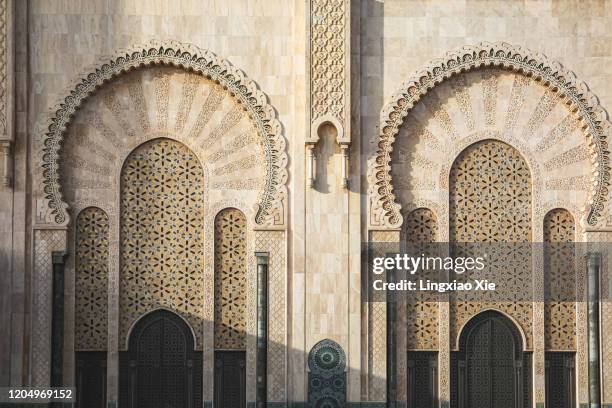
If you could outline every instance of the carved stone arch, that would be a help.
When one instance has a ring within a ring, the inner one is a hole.
[[[478,132],[467,137],[458,142],[454,145],[451,154],[453,160],[444,165],[443,170],[440,175],[440,185],[448,190],[452,168],[459,156],[467,149],[471,146],[479,142],[492,141],[503,143],[513,148],[525,163],[529,170],[532,180],[533,190],[532,194],[537,194],[539,189],[543,187],[542,182],[542,170],[534,154],[528,148],[525,144],[516,139],[494,131]]]
[[[543,199],[544,184],[544,173],[535,153],[531,151],[525,143],[515,138],[496,131],[486,131],[484,132],[477,132],[457,142],[452,149],[452,161],[448,161],[444,166],[440,175],[440,184],[444,189],[448,190],[451,177],[451,172],[454,164],[460,155],[471,146],[479,142],[490,141],[495,141],[503,143],[513,148],[529,170],[531,178],[531,196],[532,240],[539,243],[541,239],[541,229],[542,225],[538,221],[544,218],[546,206],[542,203]]]
[[[485,243],[490,244],[495,242],[512,243],[514,245],[498,247],[499,254],[503,254],[518,262],[529,265],[533,260],[529,248],[533,240],[532,191],[531,173],[523,156],[513,146],[495,139],[479,140],[465,148],[455,159],[452,166],[449,183],[449,242]],[[511,316],[520,324],[526,335],[526,347],[531,347],[533,337],[532,322],[533,308],[531,302],[523,301],[517,294],[527,295],[524,289],[532,284],[532,276],[530,271],[518,268],[514,278],[514,283],[498,290],[497,295],[516,300],[512,302],[488,301],[466,294],[455,292],[450,295],[450,337],[454,338],[463,324],[483,309],[493,306]],[[491,273],[495,274],[503,271],[499,264],[491,263]],[[504,188],[508,181],[512,188]],[[504,189],[505,194],[496,193]]]
[[[608,143],[607,138],[610,126],[606,113],[600,105],[598,99],[589,91],[587,85],[576,78],[575,74],[541,54],[505,43],[482,43],[472,46],[466,46],[428,64],[426,68],[418,72],[402,85],[399,90],[391,96],[390,101],[381,112],[381,119],[378,148],[368,170],[369,192],[369,227],[373,229],[398,229],[402,223],[401,206],[396,200],[391,170],[391,157],[395,139],[407,115],[421,98],[436,86],[458,74],[487,67],[492,67],[515,72],[535,79],[560,98],[578,118],[581,129],[590,145],[590,154],[593,159],[593,169],[587,201],[586,223],[591,226],[597,226],[606,205],[610,180]]]
[[[111,57],[106,57],[80,77],[70,86],[66,96],[52,108],[41,138],[43,142],[42,160],[43,176],[43,202],[38,205],[40,213],[38,224],[59,225],[69,224],[68,205],[64,200],[60,178],[61,156],[61,145],[70,142],[64,140],[67,131],[76,113],[89,97],[105,84],[128,72],[140,70],[146,67],[159,67],[170,66],[205,77],[221,86],[247,113],[257,134],[258,140],[265,156],[265,179],[259,192],[256,206],[255,223],[260,227],[285,228],[287,219],[286,208],[287,156],[285,150],[286,143],[275,111],[269,104],[266,96],[253,81],[247,78],[244,73],[225,60],[208,51],[189,44],[184,44],[172,41],[153,41],[147,44],[119,51]]]
[[[240,200],[222,200],[209,204],[204,228],[205,242],[205,257],[213,260],[215,252],[215,224],[218,216],[224,209],[233,208],[245,215],[246,219],[246,236],[247,254],[254,253],[255,236],[256,234],[254,222],[252,215],[254,210],[248,207],[246,203]],[[205,266],[204,292],[212,295],[206,297],[204,309],[204,318],[212,322],[214,319],[214,290],[215,268],[214,262],[207,262]],[[247,275],[248,287],[251,288],[247,293],[248,316],[247,320],[248,332],[255,330],[256,313],[255,306],[256,299],[252,291],[256,284],[256,267],[254,262],[247,262]],[[213,341],[211,336],[210,346],[212,347]]]
[[[544,224],[544,242],[549,243],[563,243],[576,242],[576,237],[577,227],[575,214],[575,210],[570,209],[560,205],[556,205],[545,213],[543,224]]]
[[[323,115],[312,122],[311,127],[311,135],[308,143],[315,144],[319,142],[320,136],[319,132],[322,126],[327,125],[331,125],[335,129],[336,135],[336,142],[340,144],[343,143],[349,143],[348,137],[345,135],[344,128],[339,120],[335,116],[331,115]]]
[[[575,242],[575,229],[576,231],[575,215],[567,208],[559,206],[553,208],[546,212],[544,219],[544,242]]]

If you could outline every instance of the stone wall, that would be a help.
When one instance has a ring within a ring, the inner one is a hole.
[[[360,72],[360,104],[362,161],[373,165],[376,152],[380,147],[378,136],[388,122],[381,122],[381,108],[385,118],[402,123],[396,136],[389,167],[397,205],[404,213],[418,207],[432,208],[437,214],[441,223],[440,240],[448,240],[448,171],[454,159],[461,150],[475,141],[490,138],[505,140],[516,137],[511,143],[527,156],[535,183],[542,183],[542,188],[534,188],[533,241],[542,241],[542,221],[545,213],[555,207],[568,208],[579,220],[577,240],[584,238],[588,186],[580,187],[582,182],[591,183],[592,168],[588,154],[581,154],[589,145],[584,126],[552,125],[572,113],[563,102],[550,98],[545,89],[520,91],[521,85],[504,88],[504,77],[517,75],[529,87],[542,85],[519,73],[498,73],[479,68],[437,85],[416,103],[406,118],[390,115],[400,89],[407,95],[421,90],[408,88],[407,81],[418,80],[426,66],[433,73],[433,66],[448,68],[432,61],[462,47],[483,42],[504,42],[531,50],[559,62],[587,84],[606,110],[612,102],[611,74],[600,68],[612,60],[612,50],[608,45],[611,2],[543,1],[529,3],[500,1],[483,2],[429,1],[407,2],[399,0],[373,1],[361,1]],[[535,401],[543,401],[543,344],[537,344],[535,356]],[[586,401],[585,347],[579,347],[577,358],[578,398],[581,403]],[[443,358],[439,367],[440,398],[445,401],[448,376]],[[584,309],[577,307],[578,341],[584,343],[585,320]],[[533,330],[543,329],[540,307],[535,307]],[[376,213],[370,210],[362,215],[372,228],[376,228]],[[605,227],[611,222],[607,209],[601,216],[597,228]],[[441,338],[439,356],[448,354],[449,340]],[[464,145],[444,158],[446,150],[463,141]],[[381,352],[374,343],[367,346],[370,356]],[[607,158],[607,147],[602,143],[599,158]],[[375,190],[371,184],[367,201],[373,207],[372,195]],[[368,392],[378,394],[375,385],[371,384]],[[479,77],[474,83],[470,78],[471,74]],[[377,330],[375,322],[367,331]],[[371,360],[371,368],[379,363]]]
[[[271,328],[275,343],[273,366],[288,371],[288,380],[271,373],[269,383],[273,400],[307,400],[306,357],[311,346],[328,337],[342,346],[347,355],[349,401],[385,399],[385,339],[380,320],[386,313],[378,307],[361,305],[361,241],[387,233],[368,233],[368,188],[366,174],[377,148],[381,110],[411,74],[448,52],[468,44],[502,41],[543,53],[576,73],[599,98],[604,109],[612,109],[612,71],[605,68],[612,63],[612,0],[556,1],[354,0],[342,10],[349,20],[327,21],[323,16],[330,10],[338,14],[338,1],[312,0],[79,0],[34,0],[27,2],[2,0],[0,5],[14,4],[15,40],[15,120],[12,162],[13,180],[11,187],[0,187],[0,271],[11,271],[0,278],[0,327],[10,327],[12,340],[0,339],[0,367],[10,366],[10,370],[0,370],[0,385],[29,383],[48,374],[38,372],[30,344],[31,306],[42,299],[32,294],[44,260],[33,251],[48,246],[48,233],[32,231],[46,209],[37,204],[42,195],[41,140],[49,109],[69,93],[67,87],[101,57],[152,40],[172,40],[210,50],[244,72],[267,95],[287,141],[288,171],[287,231],[260,232],[254,240],[277,255],[272,260],[275,290],[286,290],[287,297],[273,303],[274,323]],[[543,169],[541,182],[551,193],[540,198],[539,218],[534,219],[534,240],[541,239],[541,226],[537,226],[548,209],[563,205],[580,220],[587,190],[578,188],[589,176],[587,149],[581,129],[573,128],[566,139],[540,155],[539,144],[569,113],[559,100],[549,107],[550,95],[542,84],[524,78],[520,73],[476,70],[437,87],[409,116],[408,123],[423,122],[417,130],[412,124],[401,129],[392,174],[404,187],[397,185],[398,201],[407,211],[426,204],[438,214],[441,240],[448,239],[448,196],[444,176],[458,152],[472,142],[491,136],[513,143],[513,137],[525,138],[516,146],[528,161]],[[418,141],[443,129],[436,123],[445,110],[457,136],[452,143],[442,137],[440,151],[408,139],[416,134]],[[507,109],[518,100],[514,84],[525,85],[525,97],[515,120],[517,135],[507,135]],[[345,44],[332,52],[344,54],[332,61],[317,52],[317,42],[342,37]],[[312,189],[307,184],[307,147],[313,144],[319,177]],[[336,82],[321,85],[319,68],[335,72],[337,61],[345,61]],[[343,188],[342,168],[348,143],[348,188]],[[482,109],[494,99],[498,108],[495,118]],[[611,403],[612,383],[606,375],[604,398]],[[335,130],[315,120],[332,117]],[[241,199],[218,193],[219,203]],[[471,122],[465,112],[466,100],[472,100]],[[440,325],[440,336],[450,336],[448,324]],[[609,325],[610,307],[604,306],[604,325]],[[253,205],[257,194],[248,194],[245,206]],[[80,193],[72,191],[71,205],[78,201]],[[446,344],[438,351],[447,356],[451,345]],[[612,214],[604,214],[605,224],[612,224]],[[441,307],[439,316],[449,316],[449,310]],[[578,391],[582,402],[585,393],[582,384]],[[74,127],[69,136],[78,136],[80,130]],[[323,40],[313,31],[323,28]],[[34,312],[34,318],[44,322],[44,317]],[[338,122],[345,133],[338,137]],[[285,340],[286,351],[277,347]],[[313,129],[320,139],[313,142]],[[67,351],[72,339],[67,335]],[[97,156],[90,151],[86,159]]]

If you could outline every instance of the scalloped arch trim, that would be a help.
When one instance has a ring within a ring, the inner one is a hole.
[[[153,41],[147,44],[119,51],[114,56],[103,58],[85,74],[80,76],[69,88],[68,95],[52,108],[42,137],[43,143],[42,165],[43,169],[43,189],[44,197],[50,210],[44,223],[64,225],[69,223],[68,206],[62,196],[59,172],[61,162],[60,151],[67,130],[76,112],[86,99],[107,82],[127,71],[158,65],[170,65],[197,73],[217,82],[227,90],[247,111],[257,130],[266,159],[266,178],[263,190],[259,192],[255,222],[258,226],[284,226],[284,202],[286,194],[287,170],[287,156],[285,150],[286,143],[275,111],[269,104],[266,96],[253,81],[247,78],[244,73],[227,61],[211,52],[190,44],[185,44],[172,41]]]
[[[606,204],[610,179],[610,168],[607,136],[611,125],[596,96],[591,93],[585,83],[578,80],[573,72],[564,69],[560,63],[550,60],[544,55],[505,43],[482,43],[472,46],[466,46],[429,63],[425,68],[415,74],[394,93],[381,112],[378,146],[375,158],[368,171],[369,191],[369,228],[374,229],[398,229],[402,224],[401,205],[396,201],[391,173],[391,157],[394,141],[407,114],[421,98],[437,85],[454,75],[485,67],[494,67],[516,71],[532,77],[555,92],[578,116],[589,143],[592,147],[593,164],[592,181],[587,206],[586,223],[591,226],[596,226]]]

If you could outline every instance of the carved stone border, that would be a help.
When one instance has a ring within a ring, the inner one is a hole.
[[[606,204],[610,179],[610,168],[607,136],[611,125],[596,96],[591,93],[585,83],[578,80],[573,72],[564,69],[560,63],[550,60],[542,54],[502,42],[490,43],[485,42],[472,46],[467,46],[447,54],[442,58],[433,61],[403,84],[381,111],[380,130],[376,155],[368,170],[369,195],[369,229],[398,229],[402,224],[401,206],[395,198],[391,173],[391,157],[394,141],[399,129],[408,113],[423,96],[437,85],[455,75],[484,67],[494,67],[516,71],[532,77],[555,92],[579,118],[585,135],[590,143],[593,157],[593,177],[587,205],[586,223],[590,226],[596,226]]]
[[[61,164],[60,149],[64,141],[65,134],[76,112],[86,99],[107,82],[128,71],[156,65],[177,67],[200,74],[220,84],[244,107],[256,127],[266,159],[266,177],[264,190],[259,192],[255,221],[258,226],[281,228],[286,226],[286,208],[287,156],[285,150],[286,143],[275,110],[268,103],[267,96],[242,72],[229,62],[207,50],[201,49],[196,46],[172,41],[152,41],[146,44],[119,51],[113,56],[102,58],[99,63],[78,78],[69,88],[68,95],[52,108],[42,136],[43,146],[42,162],[43,172],[43,194],[50,211],[45,223],[64,225],[69,223],[68,206],[62,197],[59,168]]]

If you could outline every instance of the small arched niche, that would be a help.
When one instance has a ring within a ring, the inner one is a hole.
[[[324,116],[318,119],[312,125],[312,131],[311,138],[306,141],[307,153],[307,182],[308,186],[322,193],[327,193],[348,187],[348,170],[349,162],[348,149],[349,145],[344,136],[344,131],[341,123],[336,118]]]

